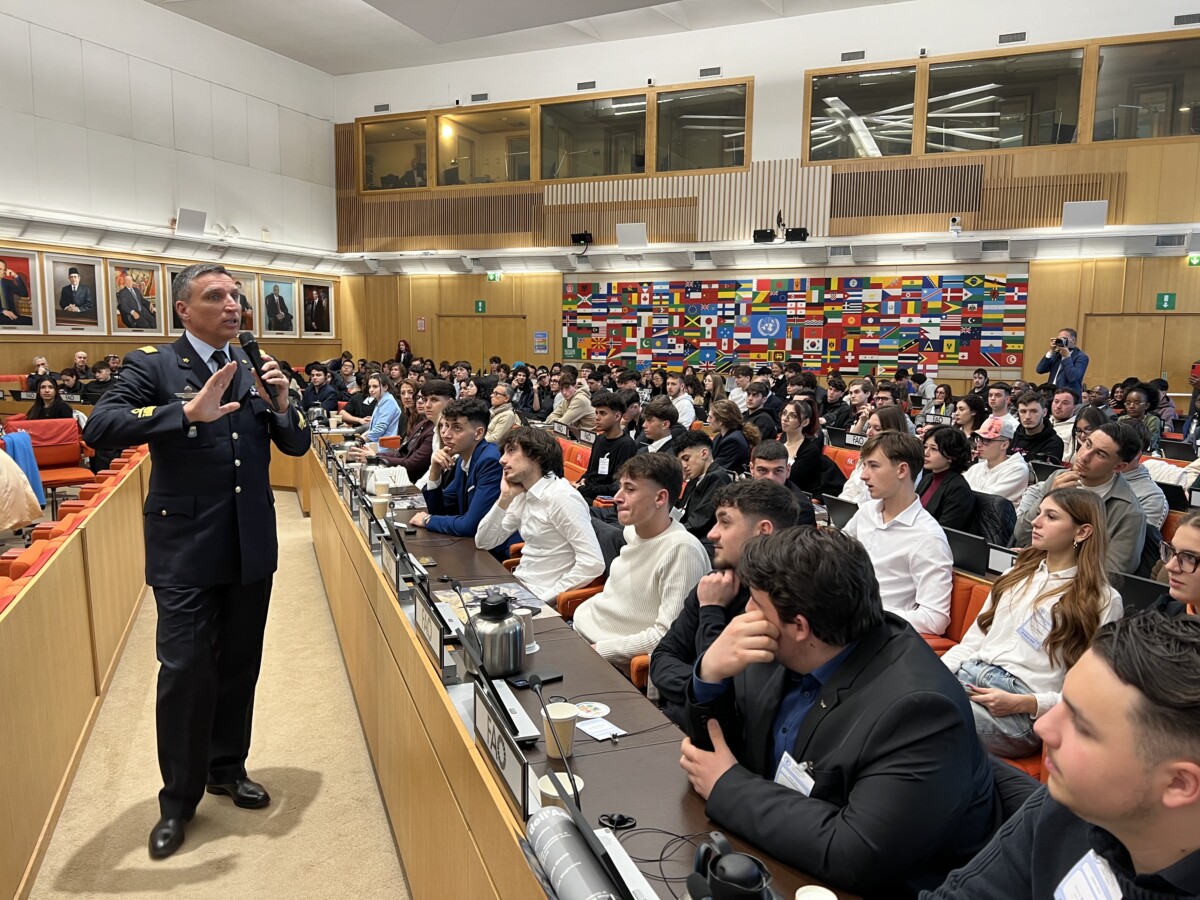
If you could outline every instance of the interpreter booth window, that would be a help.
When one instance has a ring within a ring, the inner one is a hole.
[[[437,184],[442,185],[460,185],[517,182],[529,182],[530,175],[530,107],[510,109],[487,110],[440,115],[437,119]]]
[[[581,178],[640,173],[645,171],[646,95],[627,96],[542,105],[540,115],[541,139],[541,175],[543,179]]]
[[[925,146],[927,152],[956,152],[1073,143],[1077,141],[1083,56],[1082,49],[1073,49],[930,65]]]
[[[1128,44],[1101,47],[1093,137],[1095,141],[1141,139],[1200,134],[1200,39]]]
[[[911,154],[916,72],[915,67],[817,76],[813,78],[809,138],[809,158],[813,161],[886,157]]]
[[[747,84],[730,84],[659,93],[657,99],[656,169],[663,172],[736,167],[745,165],[745,141],[747,130]]]
[[[427,187],[428,183],[426,116],[413,118],[363,124],[362,129],[363,167],[363,190],[382,190]]]

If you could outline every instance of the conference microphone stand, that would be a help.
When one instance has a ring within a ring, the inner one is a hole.
[[[559,752],[560,757],[569,779],[574,800],[577,807],[582,810],[581,802],[572,768],[558,736],[552,720],[548,711],[548,707],[543,695],[543,683],[541,678],[536,672],[529,676],[529,686],[536,694],[547,723],[548,729]],[[557,773],[551,772],[549,773],[552,778],[557,778]]]

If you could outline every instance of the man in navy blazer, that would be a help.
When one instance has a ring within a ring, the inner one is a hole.
[[[230,342],[240,329],[240,308],[230,274],[219,264],[203,263],[185,268],[173,281],[174,306],[186,330],[174,344],[142,347],[129,353],[112,388],[103,394],[88,420],[83,437],[94,447],[128,447],[148,442],[153,463],[144,508],[146,581],[153,589],[158,610],[157,655],[160,662],[156,710],[159,763],[164,785],[159,795],[161,818],[150,834],[149,851],[153,859],[168,857],[184,842],[185,827],[205,792],[228,796],[239,808],[264,808],[271,800],[265,788],[248,778],[245,766],[251,739],[253,706],[272,582],[278,559],[274,499],[269,479],[272,444],[290,457],[306,454],[311,436],[303,417],[288,401],[287,378],[269,357],[260,381],[244,351]],[[269,406],[263,389],[276,393],[279,412]]]
[[[1073,328],[1062,328],[1052,341],[1051,347],[1036,366],[1036,372],[1047,376],[1047,382],[1061,388],[1070,388],[1081,394],[1083,389],[1083,380],[1090,361],[1088,355],[1076,346],[1077,334]]]
[[[433,455],[428,472],[418,483],[424,494],[428,511],[415,514],[409,523],[437,532],[461,536],[474,536],[481,520],[499,498],[502,476],[499,448],[484,439],[491,416],[487,405],[477,397],[452,401],[443,411],[439,427],[442,445]]]
[[[841,531],[796,527],[747,541],[736,573],[751,592],[745,613],[732,619],[696,663],[686,699],[687,732],[681,763],[711,819],[764,851],[836,889],[869,897],[905,898],[943,881],[948,872],[977,853],[1000,823],[993,770],[978,738],[966,694],[910,625],[883,609],[871,561],[863,545]]]

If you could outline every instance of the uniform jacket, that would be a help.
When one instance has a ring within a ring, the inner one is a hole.
[[[310,445],[310,432],[298,410],[290,405],[285,416],[278,416],[257,393],[251,363],[242,350],[231,344],[228,353],[240,366],[231,384],[231,396],[242,408],[215,421],[185,427],[180,392],[200,390],[211,374],[185,335],[173,344],[143,347],[128,354],[120,378],[93,409],[83,436],[91,446],[125,447],[149,443],[153,463],[144,511],[146,551],[146,582],[152,586],[169,585],[204,586],[259,581],[276,571],[278,550],[273,495],[268,481],[272,442],[290,456],[304,456]]]

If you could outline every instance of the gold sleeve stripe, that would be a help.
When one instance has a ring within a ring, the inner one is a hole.
[[[303,429],[307,426],[307,423],[303,413],[298,410],[297,411],[298,428]]]
[[[153,414],[157,408],[156,406],[151,406],[134,409],[131,410],[132,414],[139,418],[147,418],[153,415]]]
[[[137,348],[141,352],[147,354],[152,354],[160,352],[157,347],[150,345]]]

